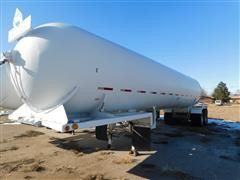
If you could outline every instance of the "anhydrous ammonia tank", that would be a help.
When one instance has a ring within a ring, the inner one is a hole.
[[[13,84],[25,103],[35,111],[43,111],[52,109],[63,104],[67,112],[92,112],[103,100],[105,111],[144,110],[154,106],[164,108],[190,107],[199,99],[201,92],[201,88],[198,82],[191,78],[121,46],[90,33],[77,27],[58,23],[52,23],[39,26],[32,30],[18,41],[14,50],[12,59],[11,70]]]
[[[8,109],[15,109],[19,107],[22,103],[19,97],[17,96],[16,91],[15,91],[10,79],[9,67],[7,65],[4,65],[0,66],[0,107]]]

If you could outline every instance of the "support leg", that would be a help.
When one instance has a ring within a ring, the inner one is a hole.
[[[153,110],[152,111],[153,113],[151,125],[151,129],[157,128],[156,127],[157,121],[159,114],[159,113],[157,110],[156,112],[156,108],[157,107],[153,106]],[[157,112],[158,112],[158,116],[157,113]]]
[[[138,156],[139,154],[139,152],[138,152],[133,144],[133,123],[131,122],[129,122],[129,127],[130,133],[132,137],[132,143],[131,148],[129,154],[133,154],[134,156]]]
[[[134,147],[132,144],[131,149],[129,153],[130,154],[135,155],[133,156],[138,156],[139,154],[140,153],[136,150],[135,145]]]
[[[112,143],[112,135],[108,135],[108,142],[107,149],[111,149]]]
[[[108,143],[107,148],[110,149],[111,149],[112,143],[112,129],[113,129],[111,125],[108,125],[108,129],[107,133]]]

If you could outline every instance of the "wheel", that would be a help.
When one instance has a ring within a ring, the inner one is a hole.
[[[133,154],[135,157],[139,155],[139,153],[136,149],[133,153]]]
[[[202,112],[199,116],[200,120],[199,118],[199,126],[202,126],[200,127],[204,126],[205,122],[205,118],[204,111],[202,111]]]
[[[203,112],[200,114],[191,114],[190,120],[191,118],[191,125],[196,126],[204,126],[205,121],[205,117]]]
[[[139,155],[139,152],[136,150],[130,150],[129,152],[129,156],[130,155],[136,156],[135,157]]]
[[[108,150],[112,149],[111,148],[111,144],[108,144],[107,147]]]

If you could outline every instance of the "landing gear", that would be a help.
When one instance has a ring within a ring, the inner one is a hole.
[[[107,141],[107,149],[111,149],[112,145],[113,130],[113,126],[112,124],[108,124],[110,125],[97,126],[95,130],[95,134],[97,139],[105,141]]]
[[[134,134],[134,128],[132,127],[134,127],[132,122],[129,122],[129,129],[132,139],[132,144],[131,148],[129,152],[129,154],[136,156],[140,155],[139,154],[139,153],[136,149],[134,145],[134,136],[133,138]]]
[[[160,117],[160,111],[156,111],[156,119],[157,121]]]
[[[71,132],[72,135],[75,135],[75,131],[73,129]]]
[[[139,153],[136,149],[134,145],[133,144],[134,144],[133,140],[134,142],[133,137],[133,130],[134,132],[133,127],[133,123],[131,122],[129,122],[129,129],[132,139],[132,143],[131,150],[130,148],[129,154],[132,155],[136,156],[140,154]]]
[[[134,146],[131,146],[131,148],[129,152],[130,155],[134,155],[135,157],[139,155],[139,153]]]
[[[112,138],[111,136],[108,140],[107,149],[110,150],[112,146]]]
[[[131,135],[132,141],[131,149],[130,150],[129,154],[134,154],[132,155],[137,156],[139,155],[139,151],[138,153],[137,149],[145,150],[147,151],[151,149],[151,128],[149,127],[138,125],[134,124],[133,122],[129,122],[129,130]]]
[[[107,149],[111,149],[112,143],[113,131],[112,133],[113,129],[112,125],[108,125],[107,134],[108,142]]]
[[[151,129],[152,129],[156,128],[157,120],[157,116],[159,115],[159,111],[156,111],[156,107],[153,107],[151,115],[149,112],[144,113],[144,114],[140,113],[136,113],[137,116],[140,116],[138,120],[134,118],[130,121],[128,121],[129,129],[130,135],[131,133],[131,138],[132,142],[131,147],[129,154],[133,154],[135,156],[139,155],[137,149],[145,150],[149,150],[151,146]],[[112,146],[113,130],[115,126],[115,123],[114,123],[106,125],[96,126],[95,133],[97,139],[102,140],[107,142],[107,149],[111,149]]]

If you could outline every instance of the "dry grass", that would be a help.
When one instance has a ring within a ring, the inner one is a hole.
[[[236,105],[224,106],[216,106],[213,104],[209,105],[208,106],[208,113],[210,118],[222,119],[227,120],[231,120],[235,121],[240,122],[240,104]]]
[[[114,154],[114,152],[108,151],[102,151],[97,155],[96,159],[97,157],[97,160],[101,161],[104,160],[109,156],[113,154]]]
[[[41,172],[46,170],[46,168],[37,163],[34,163],[34,164],[27,166],[23,166],[21,170],[21,171],[26,172]]]
[[[0,166],[0,170],[6,173],[12,173],[10,172],[21,170],[25,172],[28,171],[26,172],[33,171],[41,171],[45,169],[38,164],[42,163],[40,161],[36,162],[34,158],[33,160],[32,158],[30,159],[24,159],[16,161],[1,163]]]
[[[131,164],[136,162],[136,159],[133,159],[131,156],[127,155],[128,156],[124,156],[117,159],[113,160],[113,163],[118,164]]]
[[[24,133],[17,136],[15,136],[13,137],[17,139],[20,138],[31,137],[35,137],[41,135],[42,135],[46,134],[38,131],[28,130],[30,131],[27,131]]]
[[[76,170],[75,166],[74,168],[70,166],[65,166],[65,165],[61,167],[60,167],[55,170],[55,172],[65,172],[69,174],[73,174]]]
[[[23,177],[25,178],[23,179],[32,179],[33,177],[28,175]]]
[[[105,151],[102,151],[98,154],[100,155],[104,155],[102,156],[106,155],[110,155],[115,153],[110,151],[109,152]]]
[[[8,141],[6,139],[2,139],[0,142],[0,144],[3,143],[7,143]]]
[[[12,147],[7,147],[3,149],[0,149],[0,152],[3,152],[16,150],[20,149],[16,146],[10,146]]]
[[[107,180],[106,176],[105,178],[103,174],[98,174],[100,173],[96,174],[93,174],[89,175],[85,178],[83,179],[90,180]]]
[[[84,153],[77,150],[73,150],[73,153],[78,156],[80,157],[84,155]]]
[[[2,115],[4,116],[0,116],[0,124],[8,123],[12,123],[12,121],[8,119],[8,116],[6,115]]]

